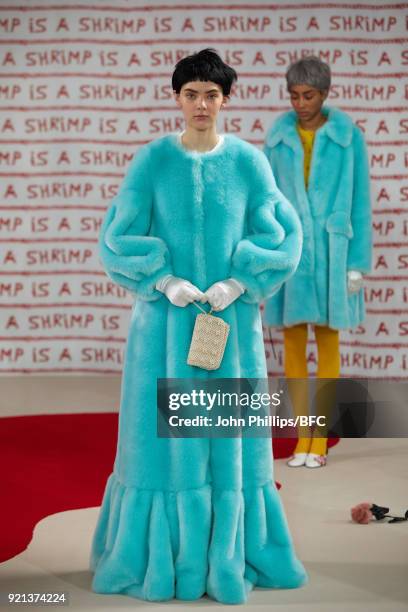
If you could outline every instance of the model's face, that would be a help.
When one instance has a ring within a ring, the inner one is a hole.
[[[307,121],[311,120],[319,114],[324,101],[327,98],[328,92],[323,92],[308,85],[297,85],[291,87],[289,90],[291,104],[298,116],[300,120]]]
[[[201,131],[207,130],[215,126],[218,114],[221,108],[227,103],[228,97],[223,95],[221,86],[215,83],[207,81],[193,81],[183,85],[179,94],[173,93],[178,107],[182,110],[187,127]]]

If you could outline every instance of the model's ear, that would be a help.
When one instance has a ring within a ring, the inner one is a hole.
[[[322,100],[324,101],[328,97],[329,91],[330,90],[323,90],[322,93]]]
[[[176,103],[179,108],[181,107],[180,97],[180,93],[177,93],[174,89],[173,92],[173,96]]]
[[[230,99],[230,98],[229,94],[228,96],[223,96],[223,100],[221,106],[221,108],[224,108],[226,106]]]

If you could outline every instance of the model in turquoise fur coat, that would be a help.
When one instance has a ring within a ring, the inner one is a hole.
[[[234,377],[266,378],[267,374],[259,303],[277,290],[295,271],[301,252],[301,226],[293,208],[277,188],[268,161],[260,150],[231,135],[225,135],[221,144],[207,153],[187,151],[172,133],[138,149],[118,193],[107,210],[100,235],[100,257],[108,276],[135,296],[128,337],[122,383],[118,446],[113,472],[108,479],[92,547],[93,590],[100,593],[120,593],[149,600],[196,599],[205,594],[224,603],[243,603],[251,587],[294,588],[307,582],[307,573],[296,555],[282,505],[274,480],[270,438],[157,438],[156,378]],[[218,280],[233,277],[243,283],[247,290],[219,315],[232,326],[221,367],[212,373],[186,364],[195,319],[198,311],[193,303],[183,309],[173,305],[154,285],[167,273],[186,279],[203,291]]]
[[[265,305],[265,322],[271,325],[290,326],[305,322],[328,326],[335,329],[344,329],[354,327],[363,321],[365,313],[363,288],[353,294],[349,294],[347,288],[347,271],[352,270],[367,274],[371,267],[371,214],[368,157],[362,132],[347,114],[333,107],[323,106],[321,112],[329,118],[316,132],[308,189],[305,188],[303,165],[303,148],[296,129],[297,116],[294,110],[285,113],[278,118],[267,134],[264,151],[269,160],[279,188],[295,207],[301,220],[304,238],[302,256],[296,272]]]

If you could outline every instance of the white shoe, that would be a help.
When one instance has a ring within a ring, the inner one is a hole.
[[[304,465],[308,455],[307,453],[294,453],[291,458],[287,461],[287,465],[290,467],[299,467]]]
[[[311,468],[317,468],[322,467],[326,465],[327,461],[326,455],[320,455],[313,453],[309,453],[307,456],[305,463],[306,467]]]

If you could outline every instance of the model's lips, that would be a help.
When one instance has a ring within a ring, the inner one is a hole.
[[[205,115],[204,115],[198,115],[194,117],[197,119],[205,119],[209,117]]]

